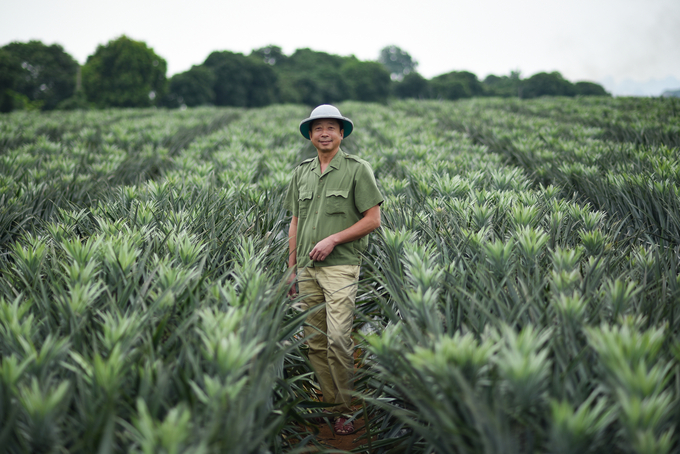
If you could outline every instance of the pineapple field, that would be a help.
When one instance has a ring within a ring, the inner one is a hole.
[[[356,416],[365,429],[353,435],[359,453],[667,453],[680,451],[680,128],[680,101],[669,98],[546,98],[527,101],[485,98],[454,102],[400,101],[385,105],[345,102],[338,107],[357,127],[341,148],[370,162],[383,195],[382,228],[373,234],[363,262],[355,322],[357,347]],[[317,452],[334,449],[320,441],[312,420],[322,409],[301,334],[306,312],[287,295],[288,215],[282,204],[295,165],[317,153],[296,129],[311,109],[291,104],[258,109],[199,108],[176,111],[144,109],[38,113],[18,112],[0,116],[0,450],[10,453],[258,453]]]

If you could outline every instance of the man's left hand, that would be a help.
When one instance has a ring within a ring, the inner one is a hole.
[[[322,261],[329,256],[335,247],[335,243],[331,237],[328,237],[316,244],[312,250],[309,255],[313,261]]]

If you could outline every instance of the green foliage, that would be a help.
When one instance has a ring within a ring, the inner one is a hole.
[[[573,96],[577,94],[576,89],[572,83],[563,78],[559,72],[546,73],[540,72],[522,81],[522,98],[533,98],[543,96]]]
[[[453,100],[478,96],[483,94],[483,88],[476,75],[466,71],[453,71],[433,78],[430,82],[430,86],[432,91],[432,97],[436,99]]]
[[[280,65],[286,61],[287,57],[279,46],[271,45],[261,48],[253,50],[250,55],[258,58],[262,60],[263,62],[272,66]]]
[[[280,47],[272,45],[253,50],[249,56],[228,51],[211,52],[203,64],[165,80],[166,62],[144,43],[122,36],[99,47],[82,68],[82,91],[75,93],[75,82],[78,65],[59,45],[46,46],[36,40],[26,43],[11,43],[0,50],[0,111],[23,110],[85,110],[90,108],[163,106],[172,108],[211,105],[239,107],[262,107],[277,103],[304,104],[310,106],[351,100],[385,103],[389,98],[454,100],[485,96],[531,98],[543,96],[609,96],[601,86],[591,82],[569,83],[558,73],[539,73],[522,81],[519,71],[512,71],[509,76],[490,75],[481,83],[473,72],[455,71],[437,76],[428,81],[416,72],[417,62],[405,51],[394,45],[384,47],[380,52],[379,63],[320,52],[305,48],[296,50],[291,56],[285,55]]]
[[[576,95],[585,96],[610,96],[601,85],[593,82],[580,81],[574,84],[575,90]]]
[[[286,228],[285,213],[281,206],[287,169],[268,198],[250,185],[275,177],[275,168],[256,171],[255,150],[266,150],[292,164],[296,154],[285,140],[269,148],[253,138],[254,117],[230,128],[236,111],[205,109],[184,112],[115,110],[59,114],[60,126],[49,133],[67,149],[32,131],[3,150],[3,210],[3,233],[16,227],[10,258],[5,241],[0,266],[0,442],[9,452],[180,451],[255,453],[264,449],[279,453],[309,443],[308,430],[302,425],[315,405],[308,367],[299,349],[299,332],[305,315],[293,307],[279,262],[284,259],[280,232]],[[33,208],[50,202],[63,204],[29,226]],[[51,193],[45,190],[62,182],[89,192],[89,198],[77,200],[64,184]],[[155,155],[165,156],[152,176],[142,170]],[[56,119],[38,115],[30,119],[34,128],[44,128]],[[274,114],[285,120],[304,115],[300,108]],[[199,156],[207,149],[215,151],[213,164],[206,167]],[[45,166],[35,166],[31,157],[40,157]],[[31,190],[35,177],[45,183]],[[212,183],[200,182],[197,176],[212,178]],[[6,299],[16,289],[23,296]],[[35,171],[29,178],[26,167],[32,164]],[[60,191],[67,200],[54,199]],[[94,128],[109,125],[103,132]]]
[[[256,107],[269,105],[276,100],[276,75],[270,65],[260,61],[253,57],[247,57],[242,54],[225,51],[211,53],[204,62],[204,66],[212,70],[215,77],[213,89],[215,94],[215,104],[219,106]]]
[[[7,90],[6,93],[9,99],[7,105],[13,108],[18,110],[33,111],[40,111],[44,106],[44,100],[39,100],[31,101],[27,96],[17,92],[13,90]]]
[[[550,440],[551,452],[569,454],[577,454],[587,452],[595,453],[607,448],[602,445],[603,440],[606,436],[607,428],[613,421],[616,413],[611,409],[611,403],[605,398],[594,393],[576,409],[572,408],[571,404],[565,400],[560,402],[553,400],[551,404],[551,414],[553,422],[550,433]]]
[[[386,102],[388,96],[390,91],[390,75],[380,63],[374,62],[351,61],[344,64],[340,69],[340,73],[347,83],[349,98],[355,100],[366,102]]]
[[[215,93],[213,89],[216,82],[216,78],[215,74],[211,69],[204,66],[193,66],[191,69],[183,73],[176,74],[170,79],[168,96],[164,103],[170,107],[177,107],[183,105],[190,107],[194,107],[202,105],[210,105],[215,103]]]
[[[88,100],[100,108],[109,107],[146,107],[156,105],[166,92],[166,62],[143,42],[132,40],[124,35],[114,40],[110,41],[105,45],[99,45],[93,55],[89,56],[86,63],[82,68],[82,84]]]
[[[489,75],[484,79],[483,84],[486,94],[490,96],[511,97],[521,97],[521,80],[519,71],[511,71],[509,76],[503,76]]]
[[[412,98],[421,99],[425,99],[429,97],[429,82],[417,72],[412,72],[404,76],[401,81],[397,82],[393,85],[394,93],[397,98],[404,99]]]
[[[54,110],[60,102],[72,96],[75,90],[76,82],[76,75],[79,65],[58,43],[48,46],[39,41],[31,41],[27,43],[13,42],[3,47],[4,55],[0,55],[2,80],[0,80],[0,96],[4,89],[12,89],[20,96],[14,97],[25,106],[38,106],[42,110]],[[16,64],[18,60],[20,67],[18,78],[16,74]],[[4,65],[9,65],[12,69],[6,73]],[[4,79],[9,77],[15,81],[11,83]]]
[[[83,89],[75,92],[73,96],[61,102],[57,106],[57,110],[88,110],[91,106],[87,100]]]
[[[12,53],[3,48],[0,48],[0,91],[4,93],[5,90],[14,89],[17,83],[17,79],[21,76],[22,71],[20,59]]]
[[[679,347],[678,326],[680,218],[676,106],[671,99],[569,98],[393,101],[389,107],[347,101],[339,107],[358,126],[344,148],[372,162],[384,199],[381,230],[372,235],[361,276],[355,328],[360,349],[356,389],[357,417],[365,420],[371,436],[359,450],[382,452],[485,452],[490,453],[677,452]],[[0,145],[0,445],[10,452],[95,452],[284,452],[320,449],[305,422],[320,408],[299,332],[306,314],[286,296],[287,216],[281,205],[292,168],[309,154],[308,144],[295,131],[309,110],[302,106],[271,106],[264,109],[221,108],[121,110],[66,112],[15,112],[3,117]]]
[[[0,112],[10,112],[14,106],[14,97],[13,99],[14,90],[22,73],[21,61],[13,55],[2,48],[0,48]]]
[[[401,81],[405,76],[415,72],[418,65],[418,62],[414,60],[409,53],[394,45],[389,45],[380,50],[378,61],[386,67],[392,79]]]
[[[280,97],[281,103],[301,103],[311,106],[315,106],[325,103],[336,103],[349,98],[347,82],[340,73],[341,68],[347,61],[358,61],[353,57],[348,58],[304,48],[297,50],[289,57],[275,67],[277,72]]]

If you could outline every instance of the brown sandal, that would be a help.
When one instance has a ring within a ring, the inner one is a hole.
[[[343,417],[339,417],[335,420],[334,427],[335,433],[339,435],[349,435],[353,433],[354,429],[353,422],[348,420],[348,418]]]

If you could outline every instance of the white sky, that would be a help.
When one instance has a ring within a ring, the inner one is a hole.
[[[680,0],[414,0],[337,0],[333,1],[263,0],[238,1],[120,0],[109,2],[90,0],[0,0],[0,44],[37,39],[47,44],[58,43],[81,64],[100,45],[123,34],[146,43],[168,62],[168,76],[202,63],[213,50],[229,50],[248,54],[251,50],[270,44],[279,45],[288,56],[297,48],[305,47],[340,55],[355,55],[362,60],[377,59],[381,47],[394,44],[409,52],[419,63],[418,71],[428,78],[454,70],[469,70],[482,79],[491,73],[502,75],[519,68],[524,78],[540,71],[559,71],[569,80],[644,81],[663,78],[680,79]]]

